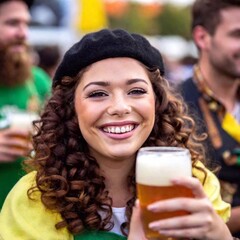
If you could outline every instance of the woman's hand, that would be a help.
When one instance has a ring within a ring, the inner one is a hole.
[[[159,212],[173,211],[180,210],[184,210],[189,212],[189,215],[182,216],[151,222],[149,226],[152,230],[160,232],[163,235],[171,237],[189,239],[216,240],[233,240],[229,230],[224,222],[215,211],[210,201],[205,194],[202,186],[198,179],[190,177],[182,177],[184,178],[179,178],[172,181],[173,185],[179,185],[187,187],[191,189],[195,198],[178,198],[156,202],[148,206],[148,211]],[[130,228],[129,240],[146,239],[143,234],[142,225],[140,219],[140,210],[139,206],[134,207]]]
[[[179,185],[187,187],[191,189],[195,198],[178,198],[167,200],[157,202],[148,206],[148,210],[155,212],[168,211],[184,210],[189,212],[191,214],[188,215],[161,220],[150,223],[149,226],[152,230],[159,231],[163,235],[179,238],[183,238],[211,240],[231,240],[232,238],[230,233],[226,225],[223,221],[218,215],[213,208],[212,204],[205,194],[202,186],[198,179],[189,177],[182,177],[184,178],[179,178],[172,181],[173,185]]]
[[[145,236],[141,220],[141,211],[139,203],[139,201],[138,199],[135,203],[135,206],[133,207],[133,211],[131,219],[130,227],[130,231],[128,236],[128,240],[147,240],[147,238]]]

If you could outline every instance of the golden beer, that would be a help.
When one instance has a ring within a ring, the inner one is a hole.
[[[140,201],[142,215],[142,219],[146,237],[150,239],[174,240],[174,238],[165,237],[157,232],[149,229],[148,226],[150,222],[171,217],[185,215],[189,213],[185,211],[164,212],[158,213],[152,212],[147,210],[147,206],[152,203],[158,201],[171,198],[184,197],[193,197],[192,191],[186,187],[180,186],[173,186],[170,181],[172,179],[179,176],[191,176],[192,174],[190,154],[187,149],[167,147],[148,147],[140,149],[137,157],[136,170],[136,176],[138,197]]]

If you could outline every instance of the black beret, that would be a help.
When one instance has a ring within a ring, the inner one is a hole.
[[[141,35],[133,33],[130,33],[124,30],[120,29],[111,30],[107,29],[102,29],[102,30],[95,32],[90,33],[85,35],[82,39],[73,45],[65,54],[62,61],[58,67],[56,71],[55,75],[53,79],[53,87],[56,87],[64,76],[74,77],[78,74],[80,70],[95,62],[105,59],[109,58],[120,57],[126,57],[133,58],[141,62],[150,68],[157,67],[160,71],[162,76],[164,73],[164,67],[162,58],[160,53],[157,49],[152,46],[146,38]]]
[[[35,0],[19,0],[26,3],[29,9],[31,7],[34,1]],[[9,2],[13,0],[0,0],[0,4],[7,2]]]

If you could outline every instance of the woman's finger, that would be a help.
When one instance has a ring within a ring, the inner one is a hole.
[[[206,198],[199,199],[191,198],[173,198],[171,199],[158,201],[154,203],[147,206],[147,210],[154,212],[166,212],[181,211],[181,210],[186,212],[186,214],[188,213],[207,212],[212,212],[213,210],[212,206],[208,199]]]
[[[187,215],[183,216],[170,218],[162,220],[155,221],[150,223],[148,227],[155,231],[174,229],[180,229],[193,228],[197,228],[205,226],[206,227],[207,227],[214,223],[212,222],[214,221],[212,216],[206,213],[199,212],[198,214]]]
[[[206,195],[202,186],[201,181],[200,183],[199,179],[192,177],[178,177],[180,178],[173,179],[171,180],[172,184],[182,186],[184,186],[192,190],[193,195],[197,198],[205,198],[206,196]]]

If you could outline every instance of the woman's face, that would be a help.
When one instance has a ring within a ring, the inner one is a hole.
[[[111,58],[99,61],[91,65],[83,75],[77,88],[75,94],[75,109],[79,124],[80,129],[84,138],[87,142],[90,148],[90,152],[97,160],[102,159],[117,159],[121,160],[130,158],[134,158],[137,151],[145,141],[149,135],[153,127],[155,119],[155,98],[151,83],[146,70],[139,61],[129,58]]]

